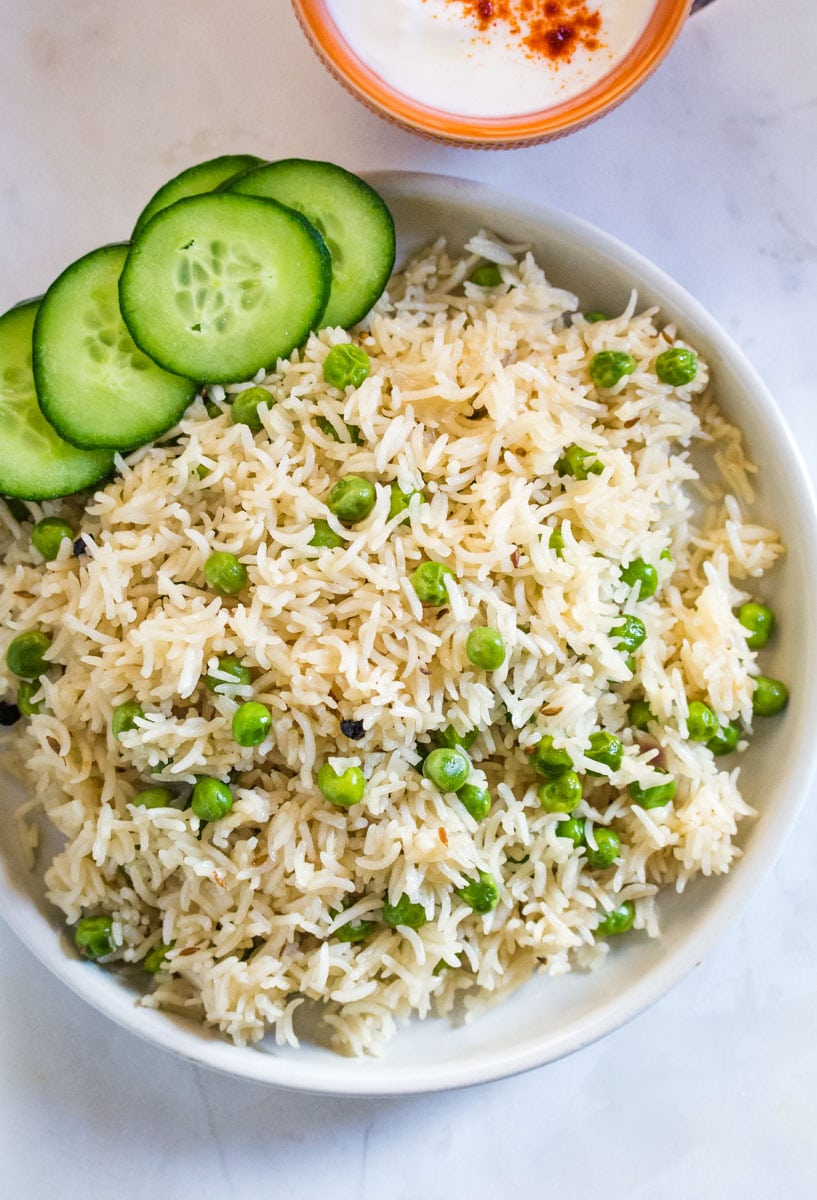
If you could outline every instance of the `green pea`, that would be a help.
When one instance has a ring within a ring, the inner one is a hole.
[[[610,867],[619,856],[621,845],[620,837],[614,830],[604,827],[598,827],[593,830],[596,843],[595,849],[586,843],[586,857],[588,865],[594,869],[605,869]]]
[[[74,530],[68,523],[58,517],[47,517],[36,523],[31,530],[31,540],[34,547],[43,557],[47,561],[54,561],[58,556],[64,540],[69,540],[72,544],[75,536]]]
[[[199,480],[205,480],[211,473],[211,469],[203,464],[198,464],[195,468],[195,474]]]
[[[216,778],[204,776],[198,778],[193,790],[191,804],[192,811],[200,820],[208,822],[217,821],[229,813],[233,805],[233,796],[230,786]]]
[[[717,757],[724,756],[734,751],[740,739],[741,733],[739,726],[732,721],[720,726],[706,744],[708,749]]]
[[[506,652],[504,641],[500,633],[491,627],[476,627],[469,633],[466,642],[466,654],[470,662],[478,668],[489,671],[493,671],[501,667],[505,660]]]
[[[432,971],[433,976],[439,976],[445,970],[454,970],[460,968],[460,956],[458,955],[455,963],[448,963],[444,958],[439,959]]]
[[[454,578],[454,573],[449,567],[442,563],[426,560],[415,569],[410,577],[410,581],[414,590],[422,604],[435,607],[439,607],[448,603],[448,592],[446,582],[447,577]]]
[[[627,933],[633,926],[635,915],[634,904],[630,901],[625,901],[612,911],[604,916],[595,929],[595,937],[605,937]]]
[[[314,531],[313,535],[309,542],[309,546],[320,548],[338,548],[344,544],[343,539],[329,524],[325,519],[318,518],[313,521]]]
[[[336,929],[333,936],[339,941],[352,944],[360,942],[364,940],[373,932],[376,927],[376,923],[369,920],[353,920],[348,922]]]
[[[593,324],[611,319],[607,313],[600,311],[590,311],[583,314],[584,318],[587,322]]]
[[[218,694],[227,694],[234,688],[240,686],[248,686],[251,682],[251,671],[238,658],[232,655],[226,655],[219,658],[218,663],[219,672],[231,677],[227,680],[220,679],[213,675],[206,676],[204,682],[208,690]]]
[[[742,605],[737,612],[739,623],[749,632],[746,638],[746,645],[753,650],[761,649],[767,644],[774,627],[775,619],[773,611],[765,605],[753,602],[749,602]]]
[[[404,926],[414,929],[419,929],[426,923],[427,919],[425,909],[421,904],[412,902],[408,896],[404,893],[395,905],[387,903],[382,906],[382,917],[385,923],[393,927]]]
[[[659,558],[660,560],[664,561],[673,562],[672,555],[669,548],[665,547],[660,553]]]
[[[146,955],[142,963],[142,969],[147,973],[153,975],[157,974],[163,967],[169,952],[173,948],[172,944],[166,944],[160,942],[151,949]]]
[[[3,497],[3,501],[11,514],[17,522],[21,524],[30,519],[31,514],[26,504],[14,497]]]
[[[585,845],[585,821],[580,818],[569,818],[569,819],[558,822],[555,828],[556,836],[567,838],[571,840],[575,848]]]
[[[327,436],[337,443],[341,441],[340,435],[334,425],[325,416],[318,416],[315,422],[319,429]]]
[[[555,778],[572,769],[574,763],[565,749],[554,748],[552,735],[545,735],[536,743],[530,756],[530,764],[537,773],[548,778]]]
[[[603,471],[603,465],[598,459],[595,451],[587,450],[573,443],[566,448],[563,456],[556,461],[555,469],[560,477],[571,476],[581,481],[586,480],[591,474],[600,475]]]
[[[376,496],[374,485],[368,480],[360,476],[351,474],[342,477],[334,486],[330,492],[327,501],[327,508],[345,525],[353,525],[365,519],[375,506]]]
[[[616,640],[617,649],[631,653],[640,647],[646,639],[646,626],[640,618],[632,615],[626,615],[621,624],[617,625],[610,630],[610,637]]]
[[[582,798],[582,785],[579,776],[573,771],[568,771],[553,779],[547,780],[540,785],[537,791],[537,797],[542,808],[548,812],[556,812],[569,813],[575,810]]]
[[[261,403],[271,407],[275,402],[268,390],[260,386],[255,386],[238,392],[233,399],[231,410],[231,417],[234,424],[243,424],[249,427],[253,433],[261,432],[263,425],[259,410]]]
[[[660,354],[656,359],[655,370],[660,381],[674,387],[679,387],[689,384],[696,377],[698,360],[696,353],[689,349],[681,347],[673,347]]]
[[[474,912],[483,915],[495,910],[499,901],[499,890],[496,880],[489,872],[479,871],[478,879],[469,881],[464,887],[456,889],[456,893]]]
[[[650,723],[656,721],[656,719],[650,708],[648,703],[644,700],[636,700],[629,706],[628,715],[631,726],[642,731],[646,731]]]
[[[703,742],[707,742],[714,736],[718,729],[718,720],[714,712],[703,702],[695,700],[689,703],[687,721],[687,732],[691,740]]]
[[[137,793],[130,802],[132,805],[149,809],[165,808],[173,806],[174,794],[169,788],[161,786],[151,787]]]
[[[232,554],[228,552],[215,552],[209,556],[204,565],[204,576],[209,587],[223,595],[235,595],[241,592],[248,584],[248,573],[246,567]]]
[[[427,743],[415,743],[415,751],[418,756],[418,761],[412,764],[413,768],[417,773],[422,774],[423,766],[426,759],[431,751],[432,747]]]
[[[613,771],[617,771],[621,766],[624,750],[623,744],[619,738],[606,731],[599,731],[591,734],[589,741],[589,747],[585,752],[586,757],[607,766]]]
[[[113,937],[113,922],[110,916],[83,917],[77,924],[74,931],[74,943],[82,958],[97,959],[112,953],[115,948]]]
[[[756,676],[755,681],[755,688],[753,696],[753,710],[756,715],[763,716],[775,715],[782,711],[788,703],[789,696],[787,686],[781,681],[763,676]]]
[[[553,529],[549,537],[548,546],[558,558],[563,559],[564,555],[564,537],[560,529]]]
[[[232,728],[233,738],[239,746],[246,748],[258,746],[264,741],[270,729],[272,721],[272,716],[268,707],[256,701],[249,701],[241,704],[234,714],[232,720]]]
[[[16,701],[17,707],[22,716],[31,716],[41,712],[44,705],[44,699],[35,702],[33,698],[41,689],[41,680],[30,680],[22,679],[18,687]]]
[[[360,346],[343,343],[332,347],[323,364],[323,379],[332,386],[343,389],[348,386],[359,387],[369,375],[371,368],[371,361],[367,353]]]
[[[595,386],[600,388],[609,389],[613,387],[624,377],[631,374],[636,370],[637,364],[633,356],[625,352],[606,350],[595,354],[590,363],[589,368],[590,377]]]
[[[676,791],[676,784],[673,778],[668,778],[666,783],[655,785],[645,788],[635,781],[629,784],[629,793],[632,800],[642,808],[648,809],[663,807],[673,799]]]
[[[457,790],[457,797],[471,816],[477,821],[481,821],[489,813],[491,806],[491,796],[489,790],[474,784],[466,783]]]
[[[424,761],[422,771],[424,777],[428,779],[444,792],[457,792],[466,782],[471,769],[470,761],[463,749],[456,748],[441,747],[431,751]]]
[[[245,946],[240,953],[234,951],[234,956],[238,957],[239,961],[244,962],[248,961],[257,949],[265,944],[265,938],[257,937],[252,939],[249,945]]]
[[[637,599],[644,600],[654,595],[658,587],[658,573],[655,566],[638,557],[621,571],[621,579],[630,587],[638,586]]]
[[[325,416],[320,416],[316,418],[316,423],[323,433],[337,443],[342,442],[342,437],[334,425]],[[359,426],[343,422],[349,436],[349,441],[356,445],[362,445],[362,436]]]
[[[470,277],[470,281],[483,288],[495,288],[501,285],[503,281],[499,267],[495,264],[491,263],[487,263],[479,266],[473,271]]]
[[[44,655],[52,645],[50,636],[38,631],[30,631],[17,635],[9,645],[6,654],[6,664],[11,672],[19,678],[28,679],[38,678],[48,670],[51,664],[45,660]]]
[[[475,729],[470,730],[463,734],[458,733],[453,726],[448,726],[444,729],[435,731],[432,736],[437,746],[451,748],[461,748],[466,751],[471,749],[477,739],[479,731]]]
[[[113,709],[111,721],[111,728],[114,738],[119,739],[123,733],[137,729],[137,720],[144,718],[145,714],[143,709],[139,703],[135,701],[121,703]]]
[[[357,767],[349,767],[339,774],[334,770],[330,764],[326,763],[319,770],[317,776],[317,785],[326,800],[339,807],[349,807],[360,802],[365,794],[365,778],[361,769]]]
[[[411,499],[415,496],[421,496],[421,504],[425,501],[423,490],[416,489],[408,492],[403,492],[396,483],[392,483],[390,487],[390,502],[388,514],[388,519],[390,520],[408,509]],[[409,524],[408,517],[400,524],[404,525]]]

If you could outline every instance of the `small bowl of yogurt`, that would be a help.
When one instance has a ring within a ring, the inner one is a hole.
[[[669,51],[690,10],[690,0],[330,0],[292,0],[296,15],[319,57],[340,82],[373,111],[415,132],[460,145],[502,147],[527,144],[559,137],[594,120],[621,102],[649,77]]]

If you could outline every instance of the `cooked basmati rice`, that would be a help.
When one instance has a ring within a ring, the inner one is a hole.
[[[731,869],[738,821],[751,812],[738,791],[738,768],[687,737],[688,699],[704,699],[721,719],[751,724],[754,656],[733,610],[747,596],[736,584],[766,572],[781,550],[774,532],[743,520],[752,492],[738,432],[724,421],[707,393],[708,371],[702,361],[693,384],[676,390],[657,380],[654,359],[677,335],[632,300],[620,317],[592,324],[576,313],[576,298],[549,285],[532,256],[481,231],[459,259],[440,242],[410,264],[359,331],[324,330],[262,382],[271,395],[259,435],[229,420],[229,388],[212,387],[206,399],[223,409],[212,418],[199,398],[172,435],[118,463],[119,475],[80,510],[75,501],[31,506],[35,515],[66,514],[85,535],[87,554],[77,558],[66,541],[57,561],[44,565],[10,514],[0,577],[0,653],[20,630],[43,629],[54,639],[42,710],[15,738],[37,801],[66,841],[46,870],[47,893],[69,923],[98,912],[114,917],[115,963],[136,965],[160,942],[173,947],[144,1004],[190,1013],[242,1044],[267,1034],[295,1045],[299,1005],[317,1001],[338,1050],[375,1053],[411,1015],[471,1013],[507,994],[533,974],[596,966],[609,948],[593,931],[604,914],[631,899],[642,935],[659,936],[656,891]],[[593,870],[536,799],[538,780],[525,754],[546,733],[569,753],[584,782],[581,815],[592,847],[594,827],[613,826],[623,839],[620,860],[608,870]],[[445,726],[481,732],[472,750],[473,782],[487,782],[494,803],[480,824],[415,770],[421,746]],[[378,499],[368,519],[348,530],[325,508],[332,483],[351,472],[373,480]],[[341,391],[323,381],[322,363],[333,343],[362,343],[374,365],[362,386]],[[317,768],[361,765],[367,781],[364,801],[347,810],[330,806],[315,786]],[[246,565],[251,583],[238,597],[215,596],[204,587],[202,564],[216,550],[233,552]],[[235,805],[221,821],[203,824],[189,808],[190,788],[201,774],[232,781]],[[273,711],[272,734],[255,750],[237,747],[230,730],[235,707],[252,696]],[[454,572],[447,606],[423,609],[408,579],[423,558],[445,562]],[[509,653],[503,666],[491,674],[471,668],[463,646],[474,624],[499,629]],[[596,392],[587,365],[600,349],[627,350],[639,365],[608,393]],[[623,613],[638,613],[648,630],[634,670],[609,634]],[[583,481],[559,476],[554,464],[571,442],[596,452],[604,470]],[[626,785],[661,783],[660,765],[678,782],[674,803],[649,811],[632,803]],[[216,695],[203,683],[228,653],[252,668],[253,683]],[[457,893],[482,870],[501,885],[497,909],[478,916]],[[616,732],[626,747],[616,773],[584,756],[591,732]],[[619,574],[637,556],[658,565],[660,590],[641,601]],[[404,895],[423,906],[428,920],[419,930],[384,925],[379,910]],[[177,791],[177,809],[131,806],[136,791],[159,782]],[[146,715],[118,741],[111,734],[111,709],[134,699]],[[467,280],[484,258],[501,264],[503,286],[486,291]],[[629,727],[627,705],[644,697],[658,720],[646,735]],[[375,922],[371,936],[354,945],[332,936],[341,925],[361,918]],[[708,447],[721,482],[704,484],[690,456],[694,446]],[[319,517],[344,539],[337,550],[309,547]],[[391,483],[425,493],[389,520]],[[342,718],[363,721],[364,737],[353,742],[339,732]],[[548,545],[554,528],[564,536],[563,557]],[[0,693],[13,694],[14,681],[1,666]]]

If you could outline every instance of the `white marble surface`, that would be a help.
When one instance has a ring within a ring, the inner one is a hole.
[[[153,187],[188,162],[229,151],[333,158],[354,169],[411,167],[487,180],[585,216],[633,245],[681,280],[729,329],[774,390],[808,461],[817,462],[814,333],[817,308],[817,85],[813,68],[817,9],[804,0],[719,0],[692,19],[668,62],[638,95],[598,125],[558,143],[522,151],[486,153],[448,149],[397,131],[358,106],[327,77],[302,39],[285,0],[239,0],[219,5],[193,0],[76,0],[5,0],[0,9],[0,308],[43,289],[66,262],[103,241],[122,237]],[[272,1091],[202,1071],[142,1044],[93,1013],[49,975],[0,924],[0,1198],[174,1197],[414,1197],[517,1195],[628,1198],[793,1198],[817,1195],[817,931],[814,876],[817,812],[812,795],[784,855],[736,924],[698,970],[657,1006],[597,1046],[524,1077],[464,1092],[402,1101],[326,1100]]]

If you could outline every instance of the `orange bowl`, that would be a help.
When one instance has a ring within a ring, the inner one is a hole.
[[[323,0],[292,0],[296,15],[317,56],[340,83],[370,109],[406,129],[444,142],[479,148],[509,148],[555,139],[594,121],[619,104],[648,79],[669,52],[691,9],[691,0],[656,0],[651,16],[636,42],[602,77],[571,98],[538,110],[497,117],[472,116],[427,105],[397,89],[373,69],[344,37]]]

